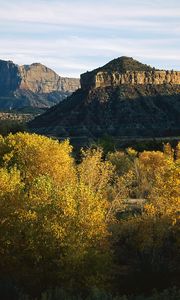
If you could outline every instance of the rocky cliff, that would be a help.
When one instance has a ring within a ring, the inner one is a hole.
[[[130,137],[149,137],[175,135],[180,135],[180,91],[179,72],[164,71],[160,71],[135,61],[131,58],[122,57],[109,63],[103,67],[90,72],[86,73],[81,76],[81,82],[82,88],[74,93],[65,101],[55,106],[39,117],[32,121],[29,125],[32,131],[62,138],[70,138],[73,142],[84,143],[91,139],[95,139],[107,135],[117,138]]]
[[[101,87],[116,86],[123,84],[132,85],[142,85],[149,84],[160,85],[165,84],[180,85],[180,72],[174,71],[152,71],[148,72],[140,71],[127,71],[124,73],[113,72],[110,74],[107,72],[99,72],[92,77],[92,76],[87,73],[82,75],[81,76],[81,85],[82,89],[93,89]]]
[[[20,83],[20,76],[18,66],[16,65],[11,61],[6,61],[0,60],[0,96],[6,95],[13,92],[19,87]]]
[[[21,79],[20,87],[18,88],[22,89],[29,90],[35,93],[44,94],[42,93],[61,92],[73,92],[78,88],[80,87],[79,79],[61,77],[55,73],[55,72],[43,65],[38,63],[33,63],[35,64],[21,66],[19,67],[19,71]]]
[[[81,85],[82,89],[93,89],[101,87],[116,86],[123,84],[132,85],[144,85],[149,84],[160,85],[165,84],[180,85],[180,72],[174,71],[155,70],[155,68],[151,68],[150,66],[144,65],[136,61],[131,58],[126,57],[122,57],[114,61],[114,60],[106,65],[91,72],[87,72],[81,75]]]
[[[27,65],[21,66],[15,65],[13,62],[0,60],[0,109],[4,110],[13,109],[18,109],[26,107],[33,108],[39,108],[46,109],[56,104],[68,96],[77,89],[79,88],[80,84],[79,79],[71,78],[67,78],[61,77],[54,72],[54,71],[39,63],[35,63],[31,65]]]

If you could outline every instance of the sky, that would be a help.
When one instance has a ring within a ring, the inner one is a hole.
[[[115,58],[122,56],[129,56],[142,62],[160,69],[169,69],[180,70],[180,0],[174,0],[83,0],[0,0],[0,59],[6,60],[10,60],[19,65],[37,62],[41,63],[52,69],[62,76],[71,77],[79,77],[81,73],[92,70],[105,64]]]

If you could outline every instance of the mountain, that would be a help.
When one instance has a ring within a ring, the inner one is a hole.
[[[156,137],[175,136],[180,135],[180,72],[176,71],[171,71],[157,70],[128,57],[120,57],[110,62],[104,66],[91,72],[87,72],[81,75],[81,88],[75,92],[65,101],[53,107],[46,112],[29,123],[30,129],[35,132],[61,138],[70,138],[72,142],[85,143],[89,140],[105,136],[111,136],[117,139],[135,137]]]
[[[0,60],[0,111],[7,110],[37,110],[46,109],[58,103],[68,96],[77,89],[79,88],[80,84],[79,79],[71,78],[65,78],[58,75],[53,71],[45,66],[39,63],[35,63],[28,65],[19,66],[15,64],[11,61],[6,61]]]
[[[127,71],[152,71],[156,69],[151,67],[145,64],[140,63],[139,61],[135,60],[131,57],[121,56],[123,57],[121,57],[114,59],[103,66],[96,69],[88,73],[95,74],[102,71],[111,73],[112,72],[124,73]]]

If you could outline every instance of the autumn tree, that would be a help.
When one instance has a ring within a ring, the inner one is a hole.
[[[138,191],[137,195],[141,195],[138,193],[147,191],[146,198],[146,203],[144,207],[144,211],[140,214],[136,215],[129,215],[127,218],[118,220],[117,224],[113,228],[114,244],[116,255],[121,263],[124,257],[126,265],[130,264],[133,270],[139,270],[142,274],[162,274],[164,272],[171,278],[180,272],[178,265],[180,249],[179,236],[179,222],[180,200],[180,175],[179,160],[174,161],[173,156],[166,153],[151,151],[143,151],[135,161],[135,166],[125,174],[125,184],[127,184],[129,179],[131,184],[129,184],[130,194],[133,190]],[[159,275],[159,280],[161,280],[161,275]]]
[[[0,217],[0,250],[3,258],[0,263],[1,271],[1,276],[9,276],[22,285],[31,290],[52,285],[62,285],[68,289],[78,288],[82,286],[86,287],[100,284],[102,280],[103,269],[107,267],[108,257],[107,227],[105,220],[107,208],[107,200],[104,196],[104,189],[108,183],[111,172],[110,163],[101,164],[100,153],[86,154],[83,159],[81,167],[77,167],[71,154],[72,149],[68,141],[60,142],[42,136],[18,133],[4,138],[0,137],[0,162],[1,166],[0,173],[0,206],[1,210]]]

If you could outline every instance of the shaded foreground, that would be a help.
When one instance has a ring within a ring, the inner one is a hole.
[[[173,150],[169,144],[164,146],[164,151],[146,151],[139,153],[131,148],[121,151],[110,152],[105,155],[102,149],[95,147],[82,152],[78,162],[73,158],[72,149],[68,141],[60,142],[36,134],[18,133],[4,137],[0,136],[0,251],[1,255],[0,266],[0,287],[1,299],[60,299],[136,299],[170,299],[179,299],[179,280],[180,270],[178,265],[180,249],[179,231],[180,195],[180,143]],[[120,297],[124,295],[135,295],[146,294],[143,298],[129,297]],[[151,297],[154,288],[159,291]],[[78,294],[80,298],[72,298]],[[28,298],[19,294],[29,295]],[[177,286],[177,290],[171,288]]]

